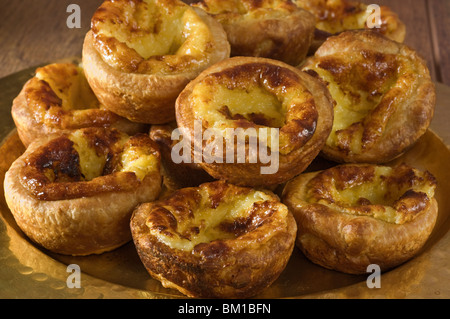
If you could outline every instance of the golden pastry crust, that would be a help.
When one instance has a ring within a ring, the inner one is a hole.
[[[142,261],[151,276],[161,281],[164,287],[177,289],[187,296],[205,298],[247,298],[257,294],[277,279],[286,266],[295,245],[296,224],[292,215],[273,193],[260,191],[228,184],[222,181],[216,181],[193,188],[185,188],[177,191],[165,200],[142,204],[134,212],[131,221],[131,229],[135,245]]]
[[[230,48],[224,30],[220,24],[200,9],[191,7],[178,0],[138,1],[117,0],[104,2],[92,17],[92,27],[86,36],[83,48],[83,63],[88,81],[100,101],[110,110],[135,122],[153,124],[163,124],[174,120],[174,101],[186,84],[207,67],[229,56]]]
[[[348,31],[337,36],[329,38],[313,56],[303,65],[302,70],[318,78],[326,84],[335,102],[333,129],[323,150],[324,156],[338,162],[385,163],[400,155],[418,140],[427,130],[434,114],[436,94],[434,85],[425,62],[415,51],[404,45],[393,41],[373,31]]]
[[[152,125],[150,131],[150,136],[159,146],[161,154],[162,165],[164,169],[163,174],[164,184],[168,190],[173,190],[188,187],[198,186],[203,183],[210,182],[214,180],[199,164],[195,163],[174,162],[172,155],[172,151],[177,143],[182,143],[182,136],[179,134],[172,135],[177,128],[176,122],[163,125]]]
[[[63,134],[35,140],[19,158],[12,164],[5,177],[4,186],[6,201],[18,225],[30,239],[45,248],[56,253],[71,255],[85,255],[109,251],[131,240],[129,222],[133,209],[140,203],[157,198],[161,188],[159,147],[145,133],[129,136],[114,129],[98,128],[86,128]]]
[[[421,249],[433,230],[438,214],[438,206],[434,195],[436,180],[428,171],[422,172],[404,164],[395,167],[391,167],[368,164],[344,164],[322,171],[302,174],[287,183],[282,195],[283,201],[293,213],[298,225],[298,230],[296,244],[311,261],[324,267],[352,274],[364,274],[370,264],[377,264],[384,271],[397,266],[415,256]]]
[[[118,129],[128,134],[133,135],[139,132],[143,132],[147,129],[145,125],[131,122],[104,108],[97,99],[86,81],[83,68],[71,63],[56,63],[37,68],[34,76],[26,82],[18,96],[14,99],[11,111],[21,141],[27,147],[33,140],[60,132],[88,127],[109,127]]]
[[[312,13],[317,18],[316,31],[310,52],[314,52],[324,41],[327,37],[341,33],[350,30],[355,30],[372,29],[397,42],[403,42],[406,34],[406,25],[401,21],[396,13],[386,6],[380,6],[380,24],[379,28],[370,28],[367,23],[373,13],[368,10],[368,5],[359,1],[341,0],[292,0],[297,6]]]
[[[206,70],[186,87],[177,99],[176,108],[177,123],[183,135],[191,146],[192,160],[197,162],[212,176],[240,186],[267,187],[283,183],[304,170],[321,150],[329,134],[333,120],[332,101],[328,92],[321,83],[305,73],[282,62],[264,58],[246,57],[235,57],[220,62]],[[265,157],[270,153],[270,158]]]
[[[309,49],[313,38],[316,20],[312,14],[294,5],[291,1],[281,0],[272,1],[240,0],[226,1],[214,0],[197,1],[192,5],[203,9],[220,22],[224,28],[231,46],[231,56],[250,56],[276,59],[292,65],[297,65],[303,61]]]

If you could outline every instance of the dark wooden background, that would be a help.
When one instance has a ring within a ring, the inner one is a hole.
[[[0,78],[29,67],[68,57],[81,55],[81,48],[84,36],[90,27],[90,18],[97,7],[101,4],[102,0],[0,0]],[[387,5],[398,14],[407,27],[406,43],[420,53],[426,60],[434,81],[450,85],[450,0],[362,0],[367,3],[375,3],[381,5]],[[69,29],[66,24],[67,17],[71,14],[66,12],[67,6],[72,3],[78,4],[81,9],[81,29]]]

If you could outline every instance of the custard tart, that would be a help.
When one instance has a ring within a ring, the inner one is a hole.
[[[202,298],[245,298],[255,296],[273,283],[284,269],[295,246],[296,223],[292,215],[273,193],[228,184],[222,181],[216,181],[195,187],[180,189],[164,200],[139,205],[134,212],[131,221],[132,236],[138,253],[145,267],[151,276],[161,282],[164,287],[176,289],[187,296]]]
[[[367,267],[372,264],[378,265],[383,272],[403,263],[417,255],[432,233],[438,214],[438,205],[435,197],[436,181],[432,174],[427,171],[422,171],[405,164],[392,167],[372,164],[343,164],[325,170],[302,174],[287,183],[283,191],[282,200],[294,215],[298,226],[296,245],[312,262],[327,268],[350,274],[363,274],[367,272]]]
[[[14,99],[11,112],[20,139],[26,147],[35,139],[68,130],[74,130],[89,127],[109,127],[118,129],[128,134],[133,135],[139,132],[143,132],[148,129],[146,125],[132,122],[104,108],[93,93],[85,77],[83,67],[72,63],[54,63],[36,69],[34,76],[26,82],[18,96]]]
[[[187,83],[209,66],[229,56],[230,48],[226,35],[221,25],[201,9],[193,8],[179,0],[117,0],[103,2],[91,19],[91,29],[86,35],[83,47],[83,63],[88,81],[101,103],[110,110],[134,122],[153,124],[163,124],[175,120],[174,103],[176,98]]]
[[[229,1],[215,0],[194,1],[193,6],[202,8],[222,24],[226,33],[231,46],[231,56],[250,56],[277,59],[292,65],[297,65],[304,60],[311,44],[313,39],[316,21],[314,15],[298,7],[289,0],[264,0],[260,1],[248,0],[233,0]]]
[[[157,144],[146,134],[141,133],[131,136],[114,129],[100,128],[86,128],[33,141],[23,154],[11,166],[5,175],[4,186],[6,202],[20,229],[34,242],[52,252],[69,255],[82,255],[97,254],[114,249],[132,240],[129,222],[133,210],[138,204],[157,198],[161,189],[160,156]]]
[[[177,125],[190,148],[190,161],[197,163],[213,177],[236,185],[266,188],[283,183],[302,172],[318,154],[323,147],[330,132],[333,121],[333,102],[327,89],[322,83],[311,76],[283,62],[271,59],[252,57],[234,57],[220,62],[206,70],[187,85],[178,98],[176,104]],[[185,147],[182,157],[189,152]]]
[[[348,31],[336,36],[329,38],[312,57],[307,60],[301,69],[326,84],[335,102],[333,127],[322,153],[326,158],[342,163],[355,163],[360,162],[377,164],[385,163],[402,154],[409,148],[427,131],[434,114],[436,94],[426,63],[416,52],[407,46],[391,40],[374,31]]]

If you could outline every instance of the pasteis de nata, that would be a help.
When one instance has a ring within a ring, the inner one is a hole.
[[[5,175],[4,188],[6,201],[17,224],[32,241],[53,252],[68,255],[82,255],[97,254],[114,249],[130,241],[131,237],[129,222],[133,209],[140,203],[157,198],[161,189],[160,156],[158,147],[147,134],[127,135],[114,129],[98,128],[86,128],[59,135],[36,140],[28,147],[24,154],[15,161]]]
[[[244,298],[255,296],[275,281],[286,266],[295,245],[296,223],[286,206],[282,204],[277,196],[270,192],[235,186],[221,181],[216,181],[195,187],[180,189],[165,199],[139,205],[134,212],[131,221],[131,229],[137,252],[150,275],[161,282],[164,287],[173,288],[190,297],[207,298]]]
[[[23,144],[27,146],[34,140],[51,134],[88,127],[109,127],[118,129],[128,134],[133,135],[146,129],[145,125],[132,122],[106,109],[101,105],[89,86],[82,67],[71,63],[55,63],[38,68],[32,78],[26,82],[18,96],[14,99],[11,111],[19,136]]]
[[[290,1],[282,0],[265,0],[261,1],[249,0],[234,0],[228,1],[216,0],[195,1],[192,5],[203,9],[221,23],[225,30],[231,46],[231,56],[250,56],[270,58],[282,61],[292,65],[297,65],[305,59],[313,38],[316,20],[313,14],[298,7]]]
[[[418,140],[427,130],[433,117],[436,97],[435,88],[424,60],[413,50],[403,44],[393,41],[374,31],[348,31],[336,36],[330,37],[308,61],[300,68],[319,79],[326,84],[335,102],[333,127],[322,153],[329,159],[342,163],[346,162],[385,163],[402,154]]]
[[[134,122],[153,124],[167,123],[175,119],[174,104],[176,98],[186,84],[207,67],[229,56],[230,48],[226,35],[221,25],[201,9],[191,7],[181,1],[175,0],[116,0],[103,2],[91,19],[91,29],[86,35],[83,47],[83,63],[88,81],[100,101],[110,110]]]
[[[311,261],[324,267],[352,274],[364,274],[370,264],[377,264],[384,271],[397,266],[415,256],[427,241],[434,227],[438,214],[438,205],[435,197],[436,179],[427,171],[421,171],[405,164],[393,167],[368,164],[343,164],[321,171],[302,174],[287,183],[283,191],[282,200],[293,213],[298,225],[297,246]]]
[[[257,57],[234,57],[222,61],[209,68],[188,84],[179,96],[176,103],[176,114],[178,127],[187,143],[192,154],[192,160],[197,161],[201,167],[216,179],[221,179],[236,185],[254,187],[266,187],[281,184],[305,170],[322,149],[330,132],[333,120],[333,103],[328,91],[320,81],[292,66],[280,61]]]

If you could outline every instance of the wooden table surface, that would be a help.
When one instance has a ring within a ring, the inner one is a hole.
[[[29,67],[67,57],[81,56],[81,48],[84,36],[90,27],[90,18],[97,7],[101,4],[103,0],[22,0],[18,1],[0,0],[0,78]],[[426,60],[432,76],[435,81],[450,85],[450,0],[361,0],[369,4],[374,3],[381,5],[387,5],[398,14],[407,27],[406,43],[420,53]],[[81,28],[68,28],[66,22],[71,13],[66,10],[71,3],[80,5],[81,13]]]

